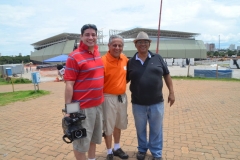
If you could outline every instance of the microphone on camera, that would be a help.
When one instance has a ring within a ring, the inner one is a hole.
[[[57,65],[57,69],[58,69],[60,74],[63,76],[65,71],[65,67],[64,69],[63,65]]]
[[[57,65],[57,69],[60,70],[65,67],[62,66],[64,65]]]

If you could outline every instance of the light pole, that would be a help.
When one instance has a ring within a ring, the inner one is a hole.
[[[160,33],[160,26],[161,18],[162,4],[162,0],[161,0],[160,7],[159,20],[158,31],[157,44],[156,53],[158,54],[159,43]]]
[[[219,52],[220,50],[220,34],[219,36]]]

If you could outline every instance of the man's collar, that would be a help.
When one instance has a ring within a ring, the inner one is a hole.
[[[119,59],[113,57],[110,53],[110,51],[108,51],[106,55],[107,58],[111,61],[121,60],[123,57],[122,52],[120,55]]]
[[[88,46],[81,41],[80,40],[79,49],[80,50],[84,50],[88,52],[91,52],[89,50],[89,46]],[[97,49],[98,51],[98,46],[96,45],[95,44],[93,54]]]
[[[148,51],[148,58],[151,58],[152,57],[151,52]],[[136,60],[140,60],[140,58],[138,56],[138,51],[136,54]]]

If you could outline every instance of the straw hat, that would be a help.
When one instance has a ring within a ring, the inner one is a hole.
[[[135,44],[138,40],[148,40],[150,43],[151,41],[148,36],[148,34],[142,31],[140,32],[139,32],[135,40],[134,41]]]

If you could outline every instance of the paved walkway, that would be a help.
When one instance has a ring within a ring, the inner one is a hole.
[[[219,160],[240,159],[240,82],[230,82],[183,80],[173,80],[176,98],[174,106],[170,108],[165,101],[164,134],[164,143],[163,156],[164,160],[209,160],[214,159]],[[50,95],[45,96],[23,102],[17,102],[4,106],[0,106],[0,159],[4,160],[8,159],[15,160],[19,159],[24,160],[36,159],[43,160],[43,159],[70,160],[75,159],[72,150],[72,145],[67,144],[62,141],[62,132],[61,123],[62,115],[61,110],[64,106],[64,88],[65,86],[63,82],[46,82],[40,84],[40,89],[52,91]],[[135,159],[137,148],[137,141],[133,118],[131,111],[130,96],[130,92],[126,91],[129,98],[129,109],[128,107],[129,120],[128,129],[122,132],[121,145],[124,150],[128,153],[131,159]],[[106,158],[106,151],[105,144],[97,145],[97,159],[102,160]],[[34,90],[33,84],[25,84],[23,85],[15,85],[15,90]],[[9,92],[12,90],[11,85],[0,86],[0,92]],[[164,86],[164,96],[166,100],[167,93],[166,86]],[[151,154],[148,152],[146,159],[151,159]]]

